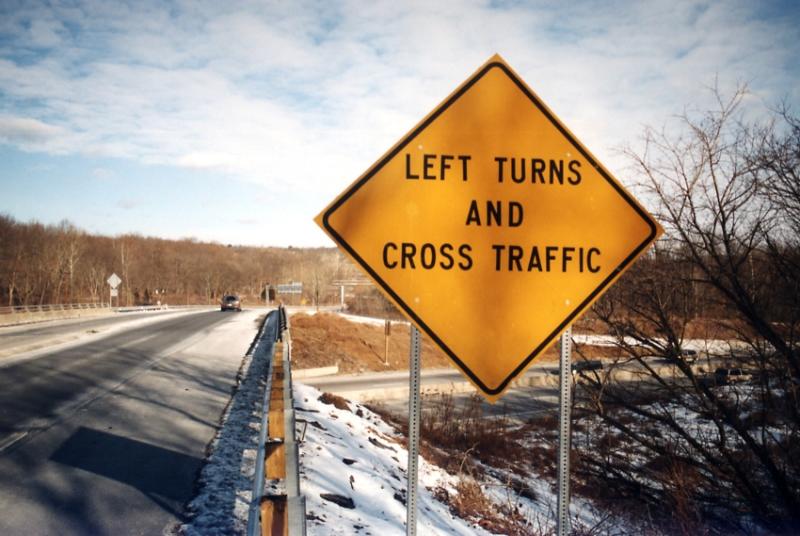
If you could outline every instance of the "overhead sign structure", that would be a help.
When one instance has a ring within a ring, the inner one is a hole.
[[[116,273],[112,273],[112,274],[107,280],[107,282],[112,289],[116,289],[122,281]]]
[[[440,347],[489,400],[494,401],[527,366],[557,340],[559,334],[583,312],[663,233],[657,222],[592,155],[500,57],[495,55],[320,213],[315,220],[405,314]]]

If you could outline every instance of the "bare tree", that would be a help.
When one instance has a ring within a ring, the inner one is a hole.
[[[601,420],[602,425],[591,433],[602,449],[580,449],[580,474],[589,482],[605,482],[624,496],[649,506],[651,512],[674,530],[685,534],[747,532],[758,526],[786,533],[800,529],[800,407],[798,403],[800,364],[794,342],[800,304],[798,258],[800,132],[797,120],[784,110],[765,124],[744,122],[741,107],[747,90],[741,89],[727,100],[717,92],[717,108],[698,117],[685,114],[680,135],[647,129],[642,151],[628,151],[648,195],[657,203],[657,217],[668,231],[652,256],[639,262],[593,310],[615,336],[621,353],[610,370],[586,375],[579,391],[579,406]],[[720,339],[709,345],[697,364],[685,347],[687,338]],[[716,369],[752,373],[753,382],[721,386],[726,376],[712,373]],[[701,309],[715,317],[699,317],[698,300],[709,305]]]
[[[193,239],[169,240],[133,235],[125,235],[113,238],[89,235],[68,222],[49,227],[38,223],[19,223],[10,217],[0,215],[0,303],[14,305],[57,303],[63,301],[105,300],[109,297],[106,278],[114,271],[123,279],[120,302],[128,304],[147,298],[175,303],[212,303],[224,292],[231,292],[257,301],[265,283],[303,281],[319,302],[328,299],[325,291],[331,278],[342,265],[340,253],[332,248],[261,248],[202,243]]]

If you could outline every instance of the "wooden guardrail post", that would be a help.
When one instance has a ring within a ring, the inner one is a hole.
[[[286,491],[282,494],[254,495],[251,514],[257,514],[255,518],[251,515],[248,525],[248,536],[305,536],[305,502],[299,491],[299,459],[295,437],[295,425],[290,370],[290,337],[284,331],[288,326],[285,310],[282,306],[278,311],[276,339],[272,346],[273,353],[267,380],[268,392],[264,392],[264,405],[262,417],[262,438],[259,449],[263,456],[258,459],[255,489],[263,493],[263,480],[281,480]]]
[[[269,480],[285,480],[287,471],[286,464],[286,450],[285,403],[284,342],[276,342],[271,371],[271,392],[269,398],[268,435],[269,439],[266,450],[265,471],[265,478]],[[288,520],[287,495],[269,495],[264,497],[261,503],[262,536],[281,536],[288,535]],[[288,432],[293,434],[294,430]]]
[[[262,500],[261,505],[261,536],[288,536],[287,498],[286,495],[265,495]]]

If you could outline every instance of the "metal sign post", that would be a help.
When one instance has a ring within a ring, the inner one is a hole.
[[[571,357],[571,325],[561,334],[560,347],[560,382],[559,415],[558,471],[557,536],[567,536],[571,530],[569,512],[570,495],[569,490],[569,471],[571,408],[571,388],[572,384]]]
[[[113,298],[117,296],[117,305],[119,308],[119,301],[118,292],[117,288],[122,281],[116,273],[111,273],[113,274],[106,280],[110,287],[110,296],[109,307],[113,306]]]
[[[387,319],[385,321],[385,344],[384,361],[384,365],[388,367],[389,365],[389,341],[391,334],[391,320]]]
[[[411,334],[410,351],[409,358],[410,364],[409,415],[407,483],[408,487],[407,496],[407,536],[415,536],[417,527],[418,458],[419,450],[420,393],[420,333],[416,327],[412,325],[410,330]]]

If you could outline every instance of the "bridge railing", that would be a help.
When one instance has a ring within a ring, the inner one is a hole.
[[[111,304],[103,302],[93,302],[91,303],[50,304],[36,305],[31,305],[9,306],[0,307],[0,315],[9,314],[19,314],[42,313],[80,310],[101,309],[109,309]]]

